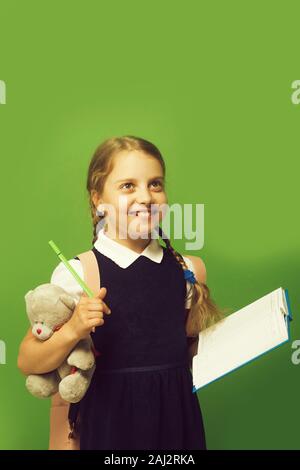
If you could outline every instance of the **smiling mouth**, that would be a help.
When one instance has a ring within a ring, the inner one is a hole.
[[[154,215],[159,211],[155,211],[155,209],[151,214],[151,211],[130,211],[128,214],[132,216],[138,216],[140,215],[145,217],[148,216]]]
[[[134,216],[138,216],[147,217],[151,215],[151,212],[149,211],[138,211],[136,212],[129,212],[129,215]]]

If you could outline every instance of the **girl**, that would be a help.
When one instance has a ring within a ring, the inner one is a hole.
[[[163,208],[167,203],[165,184],[165,163],[156,146],[146,140],[132,136],[107,139],[97,149],[89,165],[87,184],[94,230],[93,251],[97,261],[102,287],[96,297],[89,299],[61,262],[55,269],[50,280],[76,297],[77,304],[71,319],[44,344],[34,340],[29,331],[21,346],[19,357],[19,367],[25,374],[47,372],[57,367],[80,339],[90,333],[96,349],[100,354],[96,359],[96,368],[89,389],[79,404],[70,405],[70,418],[80,410],[80,449],[130,450],[195,449],[206,449],[205,435],[201,411],[197,396],[192,390],[191,360],[197,349],[197,338],[200,331],[221,319],[222,314],[211,298],[206,282],[205,264],[198,256],[183,256],[174,250],[159,225],[163,217]],[[80,259],[68,260],[83,278]],[[155,231],[164,241],[165,247],[152,235]],[[152,207],[158,208],[158,213],[150,212]]]

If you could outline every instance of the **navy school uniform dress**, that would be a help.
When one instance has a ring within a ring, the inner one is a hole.
[[[138,254],[107,237],[102,229],[93,250],[97,260],[100,273],[101,286],[108,288],[104,300],[111,310],[111,315],[104,315],[104,325],[96,328],[95,332],[91,334],[95,348],[101,353],[96,359],[96,368],[90,386],[80,403],[70,405],[69,414],[71,418],[80,411],[80,450],[87,450],[187,450],[206,449],[205,434],[202,415],[197,395],[193,391],[192,374],[189,366],[187,340],[185,330],[185,301],[187,290],[182,268],[167,248],[160,245],[157,239],[152,239],[150,244],[142,254]],[[113,253],[119,264],[112,260]]]

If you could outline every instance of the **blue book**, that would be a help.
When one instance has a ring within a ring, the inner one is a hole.
[[[290,340],[290,323],[292,316],[288,291],[280,287],[259,299],[251,303],[212,326],[199,333],[199,338],[197,354],[193,358],[192,370],[193,376],[193,393],[219,379],[276,348]]]

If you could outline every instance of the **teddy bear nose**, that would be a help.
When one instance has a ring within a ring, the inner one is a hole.
[[[36,330],[37,334],[39,334],[43,331],[39,328]]]

